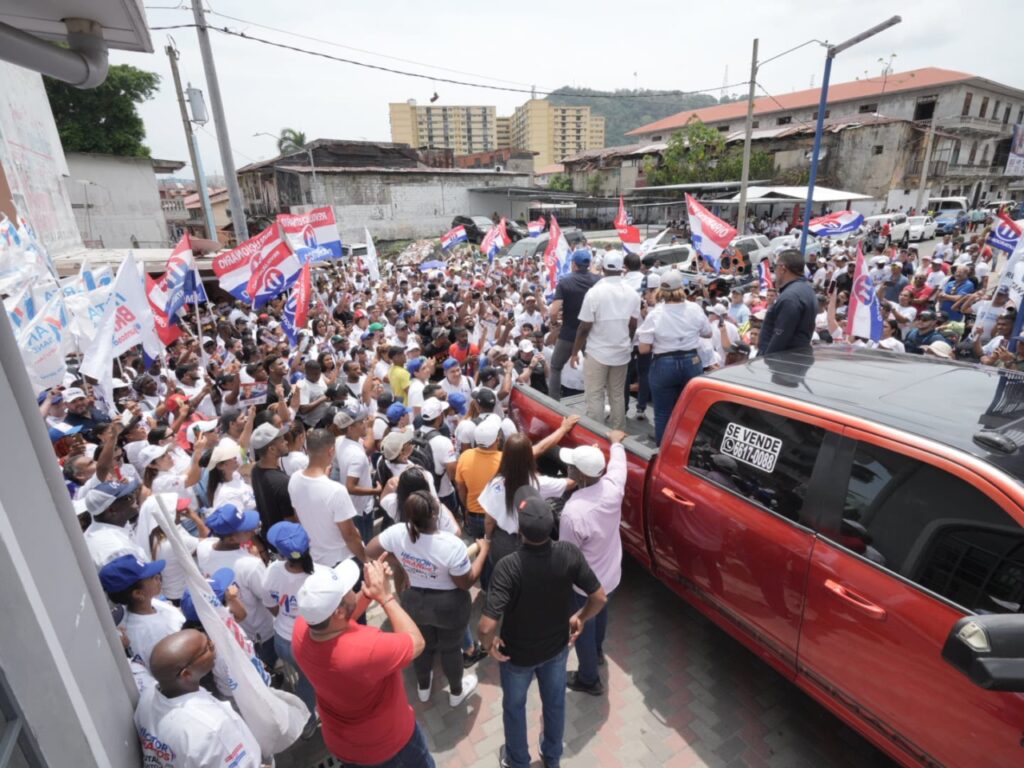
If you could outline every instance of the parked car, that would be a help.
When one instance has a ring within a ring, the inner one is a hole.
[[[887,222],[890,227],[890,231],[888,240],[888,244],[898,244],[905,247],[910,242],[910,226],[908,217],[905,214],[899,213],[893,214],[884,214],[867,217],[864,223],[869,231],[876,226],[882,228]]]
[[[908,218],[909,224],[909,239],[912,241],[920,241],[929,240],[934,238],[937,230],[936,222],[930,216],[913,216]]]
[[[550,239],[549,233],[545,232],[537,237],[524,237],[514,242],[501,256],[505,258],[519,259],[524,258],[533,258],[543,254]],[[582,231],[573,227],[562,228],[562,233],[565,237],[571,250],[585,238]]]
[[[763,259],[768,258],[770,263],[774,263],[774,252],[772,251],[769,238],[763,235],[741,235],[731,240],[730,247],[742,255],[746,263],[752,268]]]
[[[647,251],[642,258],[643,264],[649,267],[655,267],[659,265],[674,266],[679,269],[692,269],[695,261],[699,256],[690,243],[681,243],[677,241],[675,244],[657,246]]]
[[[962,211],[953,209],[948,209],[941,213],[934,219],[936,227],[935,232],[938,236],[949,235],[954,235],[964,231],[966,223],[966,213]]]
[[[489,229],[494,225],[490,218],[485,216],[455,216],[452,221],[451,228],[461,225],[465,227],[468,241],[475,244],[480,244]],[[506,221],[506,229],[511,241],[515,242],[526,236],[527,232],[513,222]]]
[[[798,231],[794,234],[783,235],[771,239],[769,243],[769,247],[772,253],[773,257],[783,250],[791,248],[799,249],[800,243],[800,232]],[[812,235],[808,235],[806,245],[805,257],[807,262],[813,262],[822,253],[822,244],[818,239]]]
[[[1024,442],[1016,425],[1024,412],[1024,385],[1015,371],[842,346],[768,356],[691,379],[678,400],[659,451],[650,440],[649,424],[628,421],[635,434],[624,441],[629,469],[620,529],[624,549],[680,596],[902,765],[995,768],[1021,764],[1021,725],[1024,721],[1024,456]],[[517,384],[508,409],[522,431],[535,440],[551,433],[567,415],[584,413],[583,395],[559,401]],[[584,417],[562,442],[566,447],[595,444],[607,451],[609,427]]]

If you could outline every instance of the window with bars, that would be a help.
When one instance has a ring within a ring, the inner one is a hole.
[[[42,768],[44,764],[41,757],[1,671],[0,673],[0,768]]]

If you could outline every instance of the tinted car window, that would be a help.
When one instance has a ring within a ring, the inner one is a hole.
[[[938,468],[879,447],[861,443],[857,446],[848,482],[840,532],[825,532],[828,537],[926,588],[971,611],[989,613],[1020,612],[1024,603],[1024,529],[990,498],[966,482]]]
[[[804,508],[805,493],[824,437],[823,429],[780,415],[732,403],[720,402],[712,406],[706,414],[690,452],[689,467],[692,471],[770,510],[795,521],[809,525],[811,516]]]

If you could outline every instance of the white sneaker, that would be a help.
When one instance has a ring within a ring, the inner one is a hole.
[[[427,688],[419,688],[417,685],[417,693],[420,702],[426,703],[430,698],[432,690],[433,675],[433,671],[431,671]]]
[[[466,700],[470,694],[474,691],[478,684],[478,679],[476,675],[472,674],[465,674],[462,680],[462,692],[459,696],[449,693],[449,701],[450,707],[457,707]]]

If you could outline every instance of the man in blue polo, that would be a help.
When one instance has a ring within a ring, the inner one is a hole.
[[[970,271],[968,266],[962,265],[957,267],[953,277],[949,279],[941,289],[938,298],[940,311],[947,313],[950,321],[958,322],[963,319],[963,312],[954,306],[957,301],[967,295],[974,293],[975,285],[969,278]]]

